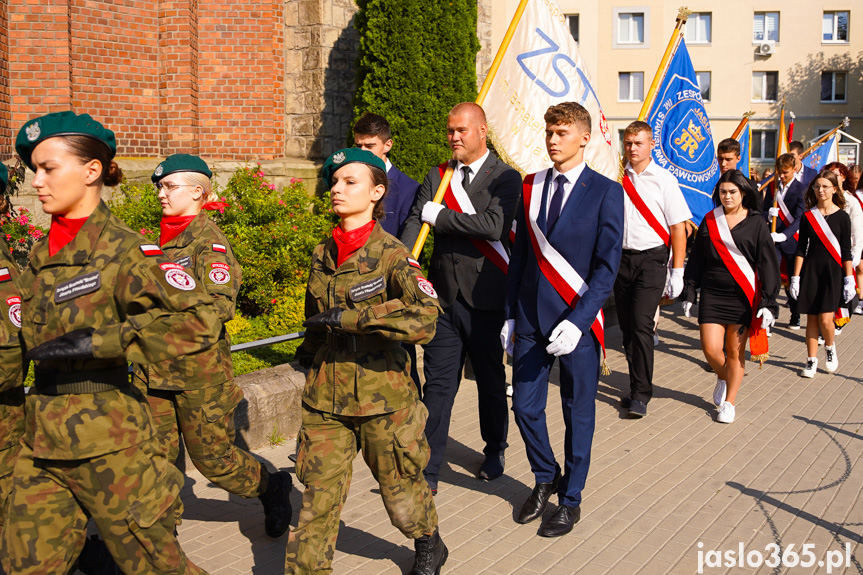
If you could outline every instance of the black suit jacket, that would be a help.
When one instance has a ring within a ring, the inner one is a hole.
[[[495,241],[500,240],[509,252],[509,235],[521,191],[522,180],[519,173],[490,153],[466,191],[476,211],[473,215],[446,209],[442,210],[436,220],[433,252],[430,264],[429,280],[434,284],[444,310],[452,305],[460,293],[467,304],[479,310],[502,310],[505,304],[506,292],[506,276],[473,245],[471,239]],[[399,239],[411,250],[422,226],[422,207],[433,198],[441,181],[439,167],[435,166],[427,173]]]

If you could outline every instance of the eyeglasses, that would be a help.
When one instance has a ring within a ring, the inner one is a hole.
[[[832,185],[816,185],[812,187],[816,190],[828,190],[833,189],[836,187]]]
[[[180,187],[187,187],[191,186],[194,187],[194,185],[187,184],[183,184],[163,183],[159,182],[154,185],[158,191],[163,189],[170,193]]]

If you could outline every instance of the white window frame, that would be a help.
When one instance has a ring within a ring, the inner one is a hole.
[[[753,28],[752,41],[753,45],[759,45],[765,43],[774,43],[778,44],[781,38],[780,34],[781,16],[780,12],[776,11],[761,11],[759,12],[755,12],[753,18]],[[776,14],[775,39],[771,39],[767,30],[768,16],[772,14]],[[756,21],[760,15],[763,18],[762,33],[764,37],[760,40],[756,38]]]
[[[751,138],[751,158],[754,160],[775,160],[776,148],[776,144],[778,136],[778,130],[774,129],[752,129]],[[774,135],[773,147],[766,146],[766,134],[771,131]],[[756,150],[760,153],[765,152],[770,155],[765,156],[761,155],[755,156]],[[758,146],[754,145],[758,137]]]
[[[571,20],[573,17],[577,19],[578,24],[577,31],[580,38],[580,14],[576,13],[571,14],[565,14],[566,19],[567,29],[571,32],[572,31]],[[579,40],[574,38],[575,42],[579,44]]]
[[[768,75],[773,74],[776,76],[776,86],[777,98],[778,96],[778,71],[753,71],[753,84],[757,74],[762,74],[762,95],[766,95],[767,91],[767,79]],[[773,103],[777,101],[776,98],[772,99],[756,99],[751,87],[750,86],[751,94],[751,102],[756,103]],[[819,89],[820,91],[820,84]]]
[[[686,40],[687,45],[704,46],[712,45],[712,12],[693,12],[688,18],[685,30]],[[698,23],[706,19],[707,23],[706,31],[707,39],[697,38]],[[689,33],[691,29],[692,34]]]
[[[711,102],[710,98],[712,89],[712,73],[709,71],[696,71],[696,78],[698,83],[699,89],[702,93],[702,97],[704,102]],[[704,99],[703,88],[701,84],[701,75],[706,73],[708,80],[708,85],[707,89],[708,93],[708,97]]]
[[[822,44],[849,44],[850,28],[850,12],[847,10],[837,10],[833,11],[824,11],[822,18]],[[824,39],[823,33],[823,21],[828,15],[832,16],[832,39]],[[840,14],[844,14],[846,19],[846,38],[843,40],[837,38],[839,30],[838,28],[839,16]]]
[[[827,70],[822,71],[822,75],[827,74],[831,74],[831,91],[834,99],[825,100],[821,99],[819,103],[826,104],[844,104],[848,102],[848,72],[841,70]],[[843,75],[845,80],[845,88],[844,98],[840,100],[835,98],[836,92],[836,86],[837,74]],[[819,86],[819,92],[820,90],[820,84]]]
[[[640,103],[644,101],[644,72],[618,72],[618,102],[636,102]],[[641,77],[641,95],[640,99],[633,98],[633,85],[632,76],[640,73]],[[628,76],[628,92],[629,98],[625,99],[620,99],[620,86],[621,80],[624,75]]]
[[[613,36],[612,49],[650,49],[650,8],[646,6],[620,6],[613,8]],[[619,37],[620,23],[620,16],[630,14],[641,14],[643,18],[643,33],[642,42],[621,42]]]

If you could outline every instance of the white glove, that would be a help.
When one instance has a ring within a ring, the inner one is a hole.
[[[770,233],[771,237],[775,244],[776,243],[781,243],[787,240],[787,236],[783,233]]]
[[[683,312],[685,317],[689,318],[693,317],[691,315],[691,310],[693,306],[692,302],[685,301],[682,305],[683,305]]]
[[[757,312],[756,317],[761,318],[761,325],[762,329],[769,330],[775,323],[775,319],[772,313],[768,308],[762,308]]]
[[[445,207],[445,205],[429,201],[422,208],[421,218],[424,223],[427,223],[433,227],[439,214]]]
[[[500,338],[502,346],[508,355],[512,356],[513,354],[514,319],[509,319],[504,323],[500,333]]]
[[[844,289],[843,287],[844,301],[847,303],[853,299],[856,294],[856,284],[854,276],[845,276],[844,281]]]
[[[668,279],[666,287],[665,294],[669,299],[675,299],[679,296],[683,289],[684,285],[683,277],[684,273],[684,268],[673,268]]]
[[[790,279],[789,294],[792,299],[797,300],[799,295],[800,287],[800,276],[792,276]]]
[[[780,211],[778,207],[770,207],[768,211],[769,217],[770,218],[778,218],[779,216]]]
[[[557,357],[571,353],[576,347],[583,333],[573,324],[567,320],[562,320],[554,329],[551,334],[549,339],[550,343],[546,348],[546,352]]]

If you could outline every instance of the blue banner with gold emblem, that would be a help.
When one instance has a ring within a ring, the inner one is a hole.
[[[745,174],[746,177],[750,177],[751,163],[751,128],[748,122],[737,138],[740,146],[740,159],[736,168]]]
[[[682,39],[667,70],[646,121],[651,125],[656,145],[653,150],[653,158],[656,163],[671,172],[678,180],[695,222],[700,222],[706,213],[715,207],[712,200],[713,189],[720,176],[711,129],[694,69],[684,41]]]

